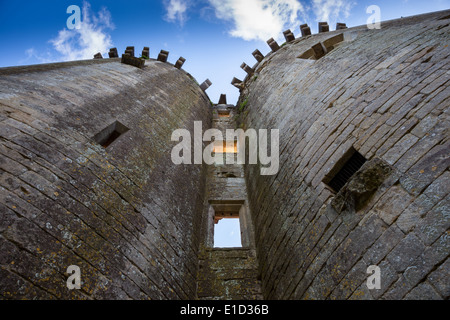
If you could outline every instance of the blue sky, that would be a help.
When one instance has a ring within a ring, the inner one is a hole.
[[[308,23],[316,33],[318,21],[328,21],[332,30],[337,22],[345,22],[349,27],[365,24],[370,15],[365,12],[369,5],[378,5],[381,10],[381,19],[386,20],[428,12],[449,9],[450,0],[242,0],[171,0],[141,1],[72,0],[12,1],[0,0],[0,67],[92,58],[95,53],[100,52],[106,57],[110,47],[117,47],[121,55],[127,46],[135,46],[137,56],[145,45],[150,47],[150,56],[155,59],[161,48],[170,51],[169,62],[173,63],[181,56],[187,59],[183,68],[194,76],[200,84],[208,78],[214,83],[207,91],[211,100],[216,103],[222,93],[227,94],[228,103],[236,103],[239,93],[230,83],[233,77],[244,79],[245,73],[239,66],[244,62],[251,66],[256,62],[251,54],[257,48],[264,54],[270,51],[265,41],[272,37],[283,43],[282,31],[289,28],[299,37],[299,24]],[[70,5],[77,5],[82,9],[80,30],[67,30],[66,22],[70,15],[66,11]]]
[[[218,224],[215,225],[214,232],[214,247],[223,248],[238,247],[242,246],[241,242],[240,231],[239,218],[229,218],[225,219],[219,220]]]

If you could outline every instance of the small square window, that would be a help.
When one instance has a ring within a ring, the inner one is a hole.
[[[336,192],[339,192],[342,188],[350,179],[364,164],[367,160],[357,151],[352,147],[341,159],[336,165],[330,172],[330,173],[323,181]]]
[[[94,142],[95,141],[103,147],[106,148],[112,144],[116,139],[129,130],[127,127],[118,121],[115,121],[115,122],[104,129],[98,133],[93,137]]]

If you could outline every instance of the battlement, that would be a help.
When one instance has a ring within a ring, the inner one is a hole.
[[[272,38],[266,41],[271,50],[265,57],[257,48],[252,54],[257,61],[253,67],[249,67],[245,62],[240,66],[247,72],[247,76],[243,80],[233,77],[231,84],[240,90],[244,87],[246,82],[262,67],[282,48],[286,49],[290,45],[294,45],[304,41],[314,42],[315,44],[301,55],[302,58],[307,59],[312,58],[317,59],[325,55],[331,47],[340,42],[345,41],[351,41],[360,34],[366,32],[370,32],[366,25],[351,27],[350,28],[344,23],[337,23],[334,31],[331,31],[327,22],[318,22],[318,28],[319,32],[316,34],[311,34],[311,28],[306,24],[299,25],[300,33],[300,37],[296,38],[293,32],[289,29],[282,33],[286,41],[281,46]],[[397,19],[382,21],[381,28],[399,28],[413,26],[418,23],[436,23],[439,21],[448,19],[449,9],[443,11],[430,13]],[[376,32],[379,30],[374,30],[371,32]]]

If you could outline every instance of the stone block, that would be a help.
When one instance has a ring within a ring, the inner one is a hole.
[[[404,300],[442,300],[442,298],[436,291],[428,282],[425,282],[420,284],[416,287],[409,293],[405,296]]]
[[[135,55],[134,46],[127,46],[125,52],[126,53],[128,53],[131,57],[135,57]]]
[[[150,51],[149,47],[144,47],[144,50],[143,48],[141,56],[144,58],[150,58]]]
[[[407,267],[411,265],[416,258],[424,251],[425,247],[424,245],[417,237],[410,233],[391,251],[387,257],[387,259],[396,271],[400,272],[406,270]]]
[[[360,210],[392,172],[392,168],[384,161],[378,158],[374,158],[364,164],[358,172],[354,174],[344,187],[341,189],[331,203],[337,212],[341,212],[345,210],[356,211]]]
[[[280,48],[277,42],[272,38],[270,38],[267,42],[267,43],[272,50],[272,52],[275,52],[279,50]]]
[[[108,54],[109,56],[109,58],[117,58],[119,57],[118,53],[117,48],[111,48]]]
[[[336,26],[336,30],[348,29],[347,28],[347,27],[345,23],[337,23]]]
[[[251,76],[254,72],[254,70],[246,64],[244,63],[242,63],[240,67],[249,75]]]
[[[438,291],[443,297],[448,298],[450,295],[450,279],[449,275],[450,265],[450,259],[447,258],[444,263],[443,263],[433,272],[428,276],[428,280]]]
[[[169,52],[164,50],[161,50],[158,56],[157,60],[163,62],[167,62],[168,58]]]
[[[322,43],[320,43],[320,42],[311,47],[313,51],[315,59],[319,59],[324,56],[327,52],[326,48],[324,47]]]
[[[402,184],[408,192],[414,195],[418,195],[429,185],[447,169],[450,163],[450,153],[448,145],[437,145],[433,148],[414,165],[407,172],[400,180]]]
[[[363,259],[369,264],[378,264],[398,243],[400,241],[403,239],[404,235],[403,233],[397,226],[393,225],[385,231],[367,251],[364,255]]]
[[[185,63],[186,59],[182,57],[180,57],[177,61],[174,66],[178,69],[180,69],[183,65]]]
[[[232,80],[231,84],[236,87],[240,89],[241,89],[242,80],[238,79],[239,78],[234,77]]]
[[[200,88],[204,91],[206,91],[212,84],[212,82],[208,79],[206,79],[200,86]]]
[[[291,42],[295,40],[295,36],[294,35],[290,29],[289,29],[285,31],[284,30],[283,34],[287,43]]]
[[[300,30],[303,38],[304,37],[311,35],[311,30],[309,26],[307,25],[309,24],[303,24],[301,25],[300,26]]]
[[[261,62],[264,58],[263,54],[257,49],[252,53],[252,54],[258,62]]]
[[[94,55],[94,59],[103,59],[103,57],[101,53],[99,51],[98,53]]]
[[[319,33],[329,32],[329,26],[327,22],[319,22],[318,27]]]
[[[122,57],[121,63],[122,63],[134,66],[139,68],[143,68],[145,64],[145,60],[140,58],[138,58],[131,56],[128,54],[123,54]]]
[[[416,235],[427,245],[431,245],[434,241],[447,231],[450,226],[450,199],[447,197],[440,202],[429,212],[427,214],[424,219],[420,221],[415,230]]]

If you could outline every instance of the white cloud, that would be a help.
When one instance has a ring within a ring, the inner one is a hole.
[[[58,36],[50,41],[54,48],[61,56],[61,60],[69,61],[73,60],[92,59],[97,52],[100,52],[105,55],[113,45],[111,37],[107,32],[108,28],[110,30],[114,29],[110,12],[106,8],[102,8],[100,12],[96,15],[91,12],[90,4],[87,2],[83,2],[82,14],[80,28],[69,30],[65,28],[58,32]]]
[[[217,18],[225,20],[233,21],[234,26],[230,33],[233,37],[238,37],[247,40],[257,40],[266,41],[272,37],[277,38],[282,32],[288,28],[293,28],[299,23],[298,18],[299,13],[304,12],[304,7],[299,1],[294,0],[209,0],[210,4],[214,7]]]
[[[297,0],[208,0],[211,6],[214,8],[216,17],[222,20],[231,21],[234,25],[229,35],[247,40],[257,40],[266,41],[272,37],[277,40],[285,41],[282,32],[288,28],[297,33],[299,25],[308,21],[327,21],[332,25],[339,18],[344,18],[348,17],[355,0],[313,0],[309,2]]]
[[[166,21],[173,22],[177,22],[181,24],[179,25],[183,25],[187,19],[187,10],[189,6],[189,5],[188,1],[184,0],[165,0],[164,3],[165,8],[167,12],[165,18]]]

